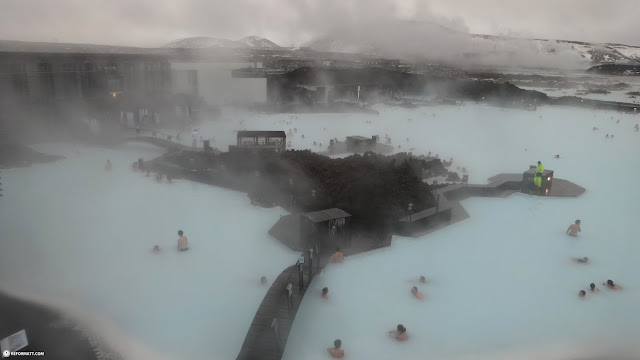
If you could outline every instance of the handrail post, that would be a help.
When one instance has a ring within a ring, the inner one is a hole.
[[[287,287],[286,285],[287,297],[288,309],[290,313],[293,311],[292,296],[292,287],[293,287],[292,283],[288,283]]]
[[[304,253],[303,253],[300,258],[297,264],[298,265],[299,285],[299,290],[302,291],[304,287],[303,271],[304,265]]]
[[[313,275],[313,248],[312,248],[310,249],[309,250],[309,263],[308,267],[309,277],[309,283],[311,282]]]
[[[275,337],[276,344],[279,350],[283,350],[280,348],[282,347],[280,337],[279,328],[279,324],[277,318],[273,318],[271,325],[271,327],[273,330]]]

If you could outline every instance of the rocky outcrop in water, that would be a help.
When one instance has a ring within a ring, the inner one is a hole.
[[[594,66],[586,70],[587,72],[608,75],[636,76],[640,76],[640,65],[613,64],[606,64]]]
[[[51,155],[38,152],[26,146],[18,144],[0,144],[0,168],[12,168],[27,167],[33,164],[51,162],[65,158],[61,156]]]
[[[412,202],[414,211],[419,211],[435,205],[430,186],[422,181],[423,171],[445,176],[449,173],[439,159],[429,160],[417,159],[401,154],[386,156],[369,152],[364,154],[334,159],[305,150],[280,153],[234,151],[217,155],[199,152],[182,151],[166,156],[161,159],[183,169],[183,173],[195,180],[233,188],[247,192],[254,203],[269,206],[277,205],[305,212],[336,207],[344,210],[353,215],[354,226],[369,229],[387,230],[399,218],[406,215],[408,204]]]

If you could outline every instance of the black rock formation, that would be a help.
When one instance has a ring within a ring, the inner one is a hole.
[[[613,64],[604,64],[600,65],[594,66],[586,70],[587,72],[600,74],[607,75],[612,75],[635,76],[640,76],[640,65]]]

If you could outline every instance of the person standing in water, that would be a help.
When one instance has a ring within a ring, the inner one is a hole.
[[[184,234],[182,230],[179,230],[178,233],[179,238],[178,241],[178,250],[180,251],[184,251],[188,249],[188,239]]]
[[[541,161],[538,161],[534,177],[534,183],[537,187],[539,189],[541,188],[542,176],[544,170],[544,166],[542,165]]]
[[[414,286],[411,290],[411,293],[418,299],[422,300],[424,296],[423,295],[418,289],[418,288]]]
[[[334,347],[332,348],[328,348],[327,350],[333,359],[334,358],[343,358],[344,356],[344,351],[341,347],[341,340],[337,338],[334,342]]]
[[[342,252],[341,252],[339,248],[336,248],[336,252],[330,256],[332,257],[330,258],[331,262],[336,263],[342,262],[344,260],[344,256]]]
[[[197,129],[194,129],[192,133],[192,147],[195,148],[197,147],[198,137],[198,133]]]
[[[580,228],[581,220],[575,220],[575,223],[570,225],[566,231],[567,234],[574,237],[577,237],[578,233],[581,232],[581,226]]]
[[[110,160],[108,158],[105,165],[105,170],[108,171],[110,171],[112,168],[112,164]]]
[[[328,299],[328,289],[329,288],[325,287],[321,290],[321,295],[324,299]]]
[[[399,341],[404,341],[408,339],[407,329],[401,324],[398,324],[396,330],[389,331],[389,335]]]

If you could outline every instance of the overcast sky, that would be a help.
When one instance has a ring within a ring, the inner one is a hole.
[[[0,39],[38,41],[77,42],[142,46],[160,46],[173,39],[192,36],[207,36],[237,39],[247,35],[263,36],[283,46],[296,45],[339,27],[356,26],[365,28],[394,19],[422,20],[439,23],[466,32],[499,35],[605,42],[613,42],[640,45],[640,0],[370,0],[0,0]]]

